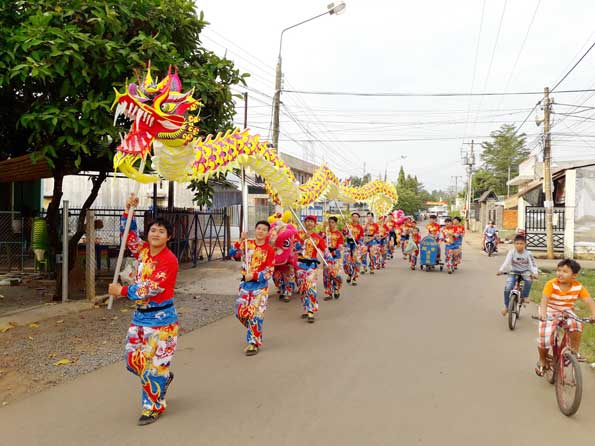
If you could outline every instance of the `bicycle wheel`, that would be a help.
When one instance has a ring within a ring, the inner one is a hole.
[[[580,367],[575,355],[568,350],[564,350],[556,372],[556,382],[555,384],[557,400],[560,411],[567,416],[571,416],[576,413],[580,405],[582,397],[582,377]]]
[[[517,318],[518,320],[518,306],[519,298],[517,294],[511,291],[510,298],[508,308],[508,325],[510,330],[514,330],[516,326]]]

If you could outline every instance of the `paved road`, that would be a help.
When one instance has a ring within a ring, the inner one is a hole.
[[[573,419],[565,418],[557,409],[553,388],[534,375],[536,325],[527,318],[521,319],[516,333],[509,332],[499,312],[502,280],[493,274],[501,258],[486,258],[467,245],[462,270],[453,275],[407,271],[405,262],[397,259],[373,278],[365,275],[359,288],[348,288],[339,302],[322,303],[319,322],[310,326],[299,318],[299,304],[272,301],[265,323],[265,347],[257,357],[247,358],[241,354],[243,332],[234,318],[226,318],[182,338],[175,361],[176,380],[170,391],[168,413],[156,424],[142,428],[135,425],[139,402],[138,385],[119,363],[0,410],[0,439],[3,445],[144,445],[148,444],[237,445],[476,445],[546,445],[592,439],[592,415],[595,409],[594,374],[585,369],[586,392],[581,409]]]

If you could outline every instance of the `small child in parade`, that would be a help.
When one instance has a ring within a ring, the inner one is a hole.
[[[396,237],[395,222],[391,215],[387,219],[388,236],[387,253],[387,259],[393,259],[394,255],[394,251],[396,244]]]
[[[255,239],[247,239],[247,233],[243,232],[239,240],[230,250],[230,257],[241,258],[243,263],[242,276],[239,289],[239,295],[236,301],[236,317],[247,329],[246,337],[247,345],[244,351],[247,356],[257,355],[262,344],[263,322],[268,300],[268,286],[273,274],[275,250],[268,242],[267,238],[271,225],[265,220],[255,223]]]
[[[175,375],[169,370],[177,345],[178,327],[178,317],[174,304],[174,291],[178,270],[178,260],[166,245],[172,234],[171,224],[162,219],[156,219],[146,227],[147,241],[142,240],[138,234],[136,219],[133,219],[126,242],[128,249],[139,262],[134,284],[125,287],[115,282],[109,285],[108,292],[113,297],[126,297],[135,302],[136,306],[127,335],[125,351],[127,369],[139,377],[142,389],[142,412],[137,424],[144,425],[153,423],[162,415],[166,408],[166,393]],[[135,194],[131,194],[126,203],[126,211],[121,218],[120,229],[122,235],[130,207],[137,207],[139,202]]]
[[[369,261],[370,274],[374,274],[374,271],[378,262],[378,245],[377,236],[379,232],[379,225],[375,222],[375,218],[373,212],[367,212],[367,221],[364,228],[364,244],[362,260],[363,268],[362,273],[366,273],[368,270],[367,266]]]
[[[416,269],[417,260],[419,255],[419,248],[421,240],[421,234],[418,227],[416,225],[411,231],[410,238],[416,245],[417,249],[409,253],[409,260],[411,271]]]
[[[539,310],[538,346],[539,358],[535,371],[538,376],[543,376],[548,367],[548,351],[552,346],[557,326],[560,322],[560,317],[567,313],[574,315],[575,304],[579,299],[583,301],[589,309],[591,314],[590,319],[595,322],[595,302],[591,297],[587,289],[576,279],[581,267],[579,263],[571,259],[564,259],[558,263],[555,278],[547,282],[544,288]],[[575,355],[580,358],[579,351],[583,324],[569,316],[565,322],[565,329],[569,332],[570,342],[570,348]]]
[[[378,239],[379,245],[378,262],[377,269],[385,268],[388,252],[389,236],[390,230],[386,222],[386,217],[381,215],[379,222],[379,230]]]
[[[514,239],[514,248],[509,251],[497,274],[500,275],[505,272],[509,273],[504,291],[504,307],[501,313],[504,317],[508,314],[509,298],[511,292],[516,285],[517,277],[519,277],[523,283],[522,294],[523,303],[528,303],[528,300],[532,284],[532,279],[537,279],[538,275],[538,269],[534,258],[531,252],[526,249],[526,238],[522,235],[516,235]]]
[[[452,219],[450,217],[445,219],[445,226],[442,230],[441,237],[445,244],[445,257],[446,267],[448,274],[452,274],[455,268],[456,262],[456,256],[458,255],[459,245],[459,241],[462,236],[458,233],[453,225]]]
[[[405,254],[405,250],[407,243],[409,239],[411,226],[409,222],[409,218],[408,217],[402,225],[401,224],[400,242],[403,259],[407,259],[407,255]]]
[[[345,244],[344,267],[344,271],[347,276],[346,281],[356,287],[359,276],[361,261],[361,246],[363,242],[364,230],[360,223],[359,225],[360,214],[356,212],[351,214],[351,224],[345,225],[344,232]]]
[[[298,258],[297,280],[298,289],[302,300],[304,311],[301,317],[305,319],[310,323],[314,323],[316,319],[314,315],[318,312],[317,289],[317,281],[318,253],[324,253],[326,249],[326,244],[324,239],[314,231],[317,223],[317,217],[314,215],[307,215],[304,220],[304,224],[306,231],[300,230],[297,237],[300,251]]]
[[[453,218],[453,225],[455,229],[456,233],[460,235],[460,237],[458,240],[459,247],[457,255],[455,261],[455,267],[454,265],[455,270],[458,269],[458,265],[462,262],[462,254],[463,240],[465,233],[465,226],[461,224],[461,218],[457,216]]]
[[[329,254],[325,257],[327,264],[323,266],[323,279],[325,294],[324,300],[331,300],[334,296],[335,300],[339,298],[342,285],[342,278],[340,274],[340,269],[341,255],[344,245],[344,239],[342,233],[337,228],[338,221],[337,217],[332,216],[328,218],[328,231],[325,230],[325,236]]]

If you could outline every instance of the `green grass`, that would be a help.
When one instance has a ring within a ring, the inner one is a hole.
[[[581,353],[587,357],[589,362],[595,362],[595,324],[585,324],[581,342]],[[530,296],[531,300],[539,304],[545,283],[555,277],[555,272],[548,271],[546,274],[541,274],[539,279],[535,281],[532,287]],[[577,278],[587,289],[593,297],[595,294],[595,270],[591,269],[583,269],[579,274]],[[584,303],[579,301],[576,306],[576,314],[584,318],[590,316],[590,312]]]

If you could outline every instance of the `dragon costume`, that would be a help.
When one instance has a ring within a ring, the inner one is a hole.
[[[285,207],[299,208],[308,206],[321,198],[334,199],[348,203],[365,202],[378,214],[388,213],[398,198],[394,185],[377,180],[360,187],[352,187],[344,183],[327,167],[323,165],[316,169],[311,179],[303,185],[298,184],[291,170],[268,143],[260,140],[259,135],[251,135],[248,129],[237,129],[200,138],[198,124],[200,119],[195,113],[202,103],[193,97],[193,91],[183,92],[182,83],[177,73],[170,68],[163,79],[154,78],[149,64],[143,79],[137,75],[137,82],[128,84],[122,94],[116,90],[114,126],[121,115],[133,122],[127,135],[120,134],[120,142],[114,160],[114,168],[132,179],[142,183],[156,182],[161,178],[185,183],[193,179],[205,180],[217,174],[240,168],[249,168],[266,180],[267,190],[274,202]],[[146,160],[150,154],[154,173],[142,173],[134,165],[141,159]]]

